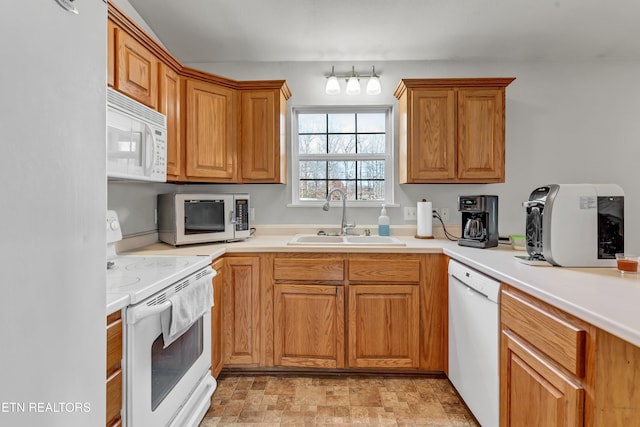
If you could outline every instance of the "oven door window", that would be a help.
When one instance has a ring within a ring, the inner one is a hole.
[[[151,392],[152,396],[151,403],[153,412],[158,407],[184,375],[192,366],[203,352],[203,321],[201,317],[181,336],[165,349],[162,333],[153,341],[151,352]]]
[[[224,200],[185,200],[184,205],[184,231],[185,235],[208,233],[225,232],[225,204]]]

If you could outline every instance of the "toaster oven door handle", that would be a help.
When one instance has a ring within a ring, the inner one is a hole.
[[[171,301],[166,301],[160,304],[149,306],[143,305],[145,306],[135,307],[128,311],[127,324],[134,324],[148,317],[159,314],[171,307]]]

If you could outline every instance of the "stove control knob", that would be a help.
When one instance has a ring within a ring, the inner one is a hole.
[[[119,229],[119,225],[118,221],[111,220],[109,221],[108,219],[107,224],[107,230],[111,230],[115,231]]]

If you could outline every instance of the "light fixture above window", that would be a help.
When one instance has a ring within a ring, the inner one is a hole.
[[[381,93],[381,86],[379,76],[375,71],[375,67],[372,67],[372,71],[371,74],[361,74],[355,72],[355,68],[353,65],[351,72],[344,74],[336,74],[333,65],[331,72],[327,77],[325,89],[326,94],[333,95],[339,94],[341,90],[339,80],[341,78],[346,80],[347,82],[345,90],[346,94],[351,95],[359,94],[361,91],[359,79],[362,78],[368,78],[366,89],[366,93],[369,95],[377,95]]]

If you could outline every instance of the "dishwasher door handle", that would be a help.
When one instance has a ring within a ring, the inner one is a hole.
[[[475,283],[477,286],[482,285],[480,289],[474,286],[470,286],[464,279],[460,279],[454,272],[449,272],[449,279],[455,279],[459,283],[470,290],[486,298],[490,301],[494,303],[498,303],[500,285],[499,282],[491,281],[484,281],[479,284],[476,280]]]
[[[473,293],[475,293],[485,298],[489,299],[489,296],[476,289],[469,286],[462,280],[461,280],[457,277],[454,275],[450,276],[455,279],[458,283],[462,285],[469,291]]]
[[[468,286],[463,283],[462,284],[466,287],[466,291],[471,294],[477,294],[477,295],[487,299],[489,299],[489,296],[485,294],[478,290]]]

